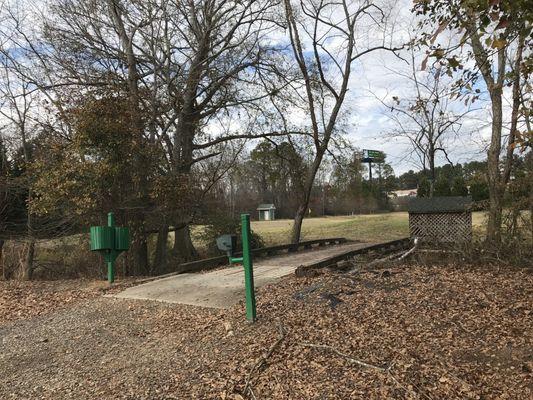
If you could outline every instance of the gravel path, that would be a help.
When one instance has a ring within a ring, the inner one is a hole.
[[[177,368],[186,368],[189,362],[180,355],[179,349],[181,344],[192,339],[190,330],[170,330],[164,323],[164,313],[169,311],[168,306],[150,302],[132,302],[124,300],[101,298],[94,301],[85,303],[48,315],[18,322],[0,327],[0,367],[2,378],[0,385],[0,399],[46,399],[153,398],[173,380],[172,372]],[[210,313],[205,310],[201,310],[208,318]]]

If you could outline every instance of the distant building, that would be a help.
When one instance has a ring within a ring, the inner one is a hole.
[[[412,189],[398,190],[389,192],[388,197],[389,197],[389,201],[394,211],[406,211],[410,198],[417,198],[417,188]]]
[[[276,207],[272,204],[260,204],[257,208],[259,219],[260,220],[274,220],[275,218],[275,213]]]
[[[396,190],[389,193],[389,197],[392,198],[411,197],[416,197],[417,195],[417,188],[413,188],[415,189]]]

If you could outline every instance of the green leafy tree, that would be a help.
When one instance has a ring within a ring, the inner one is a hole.
[[[31,165],[31,173],[34,178],[33,188],[35,195],[31,204],[31,210],[41,216],[68,215],[80,226],[101,223],[107,212],[115,211],[119,222],[129,226],[132,233],[132,247],[131,256],[128,260],[128,274],[146,274],[150,273],[148,265],[138,262],[139,254],[148,256],[147,244],[139,239],[135,248],[135,237],[145,237],[149,227],[149,219],[140,227],[134,228],[139,221],[136,210],[140,207],[155,211],[154,200],[162,196],[156,185],[160,184],[165,187],[156,171],[160,174],[165,170],[154,168],[152,148],[137,141],[132,131],[132,117],[127,97],[119,93],[109,94],[87,94],[69,108],[69,124],[72,128],[68,139],[54,132],[44,132],[40,140],[40,146]],[[134,183],[138,176],[137,171],[138,161],[141,153],[145,167],[143,174],[150,178],[147,182],[148,199],[141,199]],[[146,211],[143,215],[143,219],[153,216]]]
[[[411,189],[416,188],[418,183],[420,179],[420,173],[409,170],[398,177],[398,184],[401,190],[402,189]]]
[[[417,197],[422,197],[420,198],[426,197],[430,197],[431,186],[429,181],[425,175],[423,175],[420,179],[418,184]]]
[[[489,191],[487,183],[483,181],[474,181],[470,186],[470,192],[473,201],[480,201],[487,200],[489,197]]]
[[[450,182],[449,181],[444,174],[440,174],[437,179],[435,183],[434,190],[434,196],[438,197],[441,196],[450,196],[451,194]]]
[[[465,182],[464,178],[461,176],[456,176],[453,180],[451,190],[451,195],[454,196],[467,196],[468,194],[468,189]]]

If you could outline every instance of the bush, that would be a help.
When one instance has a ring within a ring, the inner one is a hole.
[[[103,258],[96,252],[89,251],[89,239],[88,234],[75,235],[43,242],[38,244],[36,249],[35,268],[33,275],[35,280],[73,279],[88,278],[105,278],[106,267]]]
[[[89,241],[87,233],[55,239],[37,241],[35,249],[34,267],[32,276],[32,280],[49,280],[90,278],[105,277],[105,265],[101,256],[89,250]],[[23,241],[7,241],[4,246],[2,259],[3,265],[2,275],[4,279],[20,279],[22,275],[21,267],[27,250],[27,244]]]

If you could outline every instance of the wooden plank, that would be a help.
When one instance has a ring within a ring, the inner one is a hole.
[[[297,244],[286,244],[260,248],[251,250],[252,254],[258,256],[262,254],[274,254],[283,251],[297,251],[303,248],[310,248],[316,245],[317,246],[340,244],[348,242],[347,238],[327,238],[323,239],[318,239],[301,242]],[[228,257],[224,255],[185,263],[184,263],[177,266],[177,271],[163,276],[170,276],[179,273],[202,271],[211,269],[228,264]],[[242,255],[242,252],[236,252],[233,256],[238,257]]]
[[[359,254],[364,254],[373,251],[378,251],[385,250],[389,248],[395,248],[406,247],[410,242],[409,237],[400,239],[368,246],[358,249],[352,250],[338,254],[309,265],[298,267],[295,272],[296,276],[307,276],[309,271],[330,266],[340,261],[342,261]]]

